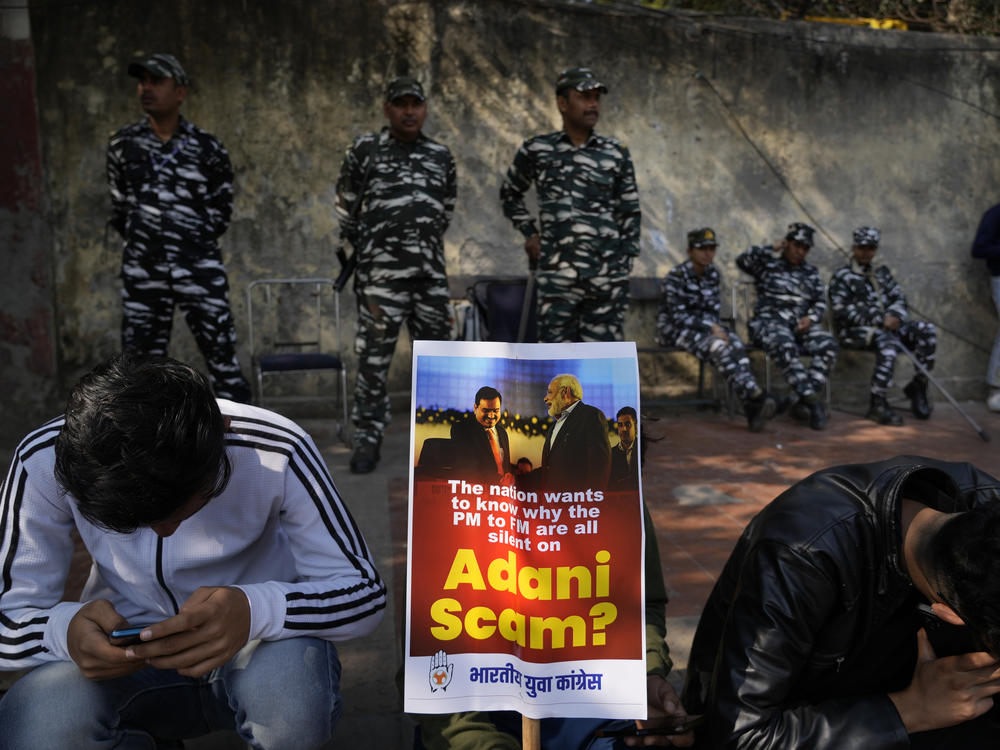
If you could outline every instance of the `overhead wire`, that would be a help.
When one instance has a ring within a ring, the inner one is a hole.
[[[851,256],[831,235],[798,196],[786,179],[749,134],[725,99],[708,77],[700,70],[695,70],[694,78],[704,83],[716,96],[730,119],[742,136],[771,172],[775,178],[807,218],[842,256],[849,260]],[[957,339],[982,352],[989,352],[987,348],[937,321],[908,301],[908,307],[920,317],[933,323],[941,331],[946,332]]]

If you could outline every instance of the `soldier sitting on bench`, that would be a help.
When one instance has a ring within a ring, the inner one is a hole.
[[[936,330],[931,322],[910,320],[904,294],[887,267],[872,263],[880,242],[880,230],[874,227],[863,226],[854,230],[852,248],[853,260],[834,274],[829,285],[829,297],[840,343],[846,348],[875,351],[875,363],[871,383],[870,405],[866,417],[880,424],[898,426],[904,421],[889,405],[885,395],[892,384],[895,363],[901,342],[927,370],[933,369],[936,347]],[[917,419],[927,420],[932,410],[927,398],[927,376],[919,371],[903,390],[911,402],[911,411]]]
[[[662,284],[662,300],[657,319],[657,336],[659,345],[681,347],[700,359],[709,361],[728,382],[742,402],[750,430],[757,433],[776,412],[775,400],[758,385],[750,370],[748,357],[743,343],[735,332],[724,327],[720,321],[720,275],[713,263],[717,245],[716,234],[710,227],[691,230],[687,235],[689,259],[669,271]]]
[[[792,414],[809,422],[811,428],[818,430],[826,429],[828,414],[819,394],[826,384],[839,349],[834,337],[821,327],[826,308],[824,286],[817,269],[804,260],[813,244],[814,228],[798,221],[790,225],[785,236],[773,245],[753,246],[736,258],[736,265],[754,278],[757,296],[753,317],[748,324],[752,342],[762,348],[781,370],[799,400],[792,406]],[[800,354],[811,357],[808,369],[800,360]]]

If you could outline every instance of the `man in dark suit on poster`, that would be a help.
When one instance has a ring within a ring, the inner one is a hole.
[[[556,419],[546,438],[542,456],[545,486],[553,490],[606,489],[611,467],[611,451],[606,417],[601,410],[582,401],[582,388],[577,378],[569,374],[559,374],[551,380],[545,398],[549,414]]]
[[[637,490],[639,485],[639,454],[637,436],[637,412],[632,406],[624,406],[616,414],[616,428],[619,438],[619,443],[611,449],[612,457],[609,490]]]
[[[500,423],[502,397],[499,391],[489,386],[484,386],[478,390],[475,396],[473,413],[451,427],[451,438],[455,469],[461,476],[493,483],[501,482],[511,474],[509,439],[505,429]]]

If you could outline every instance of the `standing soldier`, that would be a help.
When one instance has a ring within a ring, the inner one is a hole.
[[[147,354],[167,354],[175,305],[179,306],[206,362],[216,396],[245,403],[252,397],[236,356],[236,334],[228,299],[228,282],[217,239],[227,230],[231,216],[233,173],[227,151],[215,137],[187,121],[179,113],[190,81],[180,63],[170,54],[158,53],[130,65],[127,73],[139,80],[138,93],[146,117],[112,135],[107,150],[107,171],[112,207],[110,223],[123,238],[121,348]]]
[[[385,383],[401,325],[406,320],[412,339],[443,340],[450,336],[451,323],[443,241],[456,201],[456,168],[450,149],[426,137],[421,131],[428,110],[422,85],[412,77],[397,77],[388,84],[383,110],[388,123],[380,132],[361,135],[347,152],[337,185],[337,209],[342,236],[356,249],[357,269],[354,285],[358,306],[356,349],[359,361],[352,418],[355,428],[355,449],[349,466],[353,474],[373,472],[379,459],[383,432],[391,416]]]
[[[750,363],[743,343],[737,334],[722,325],[720,318],[720,275],[713,263],[717,246],[716,234],[710,227],[690,231],[687,236],[689,260],[677,266],[668,273],[662,284],[662,300],[657,319],[658,340],[661,346],[679,346],[702,360],[708,360],[728,382],[742,402],[750,430],[758,433],[775,413],[776,404],[773,398],[759,387],[750,370]]]
[[[597,135],[593,130],[599,116],[601,94],[608,90],[587,67],[563,70],[556,83],[556,101],[563,120],[563,130],[527,139],[517,152],[499,192],[505,214],[525,238],[525,249],[532,267],[538,263],[538,327],[540,340],[548,342],[622,340],[628,297],[628,276],[639,250],[640,208],[632,161],[628,149],[616,139]],[[532,183],[536,185],[542,234],[523,200]]]
[[[754,277],[757,295],[754,313],[749,325],[752,341],[763,348],[781,370],[786,380],[798,396],[798,403],[792,412],[807,417],[812,429],[821,430],[826,427],[828,417],[821,394],[837,356],[838,346],[834,337],[820,326],[826,310],[825,289],[817,269],[804,260],[813,243],[814,229],[805,223],[790,224],[786,236],[772,246],[753,246],[737,257],[736,262],[739,268]],[[800,353],[811,355],[811,361],[808,371],[799,359]]]
[[[875,351],[875,363],[871,383],[870,406],[866,417],[880,424],[897,426],[902,424],[902,419],[889,405],[885,395],[891,384],[900,342],[911,350],[918,361],[928,370],[933,369],[936,347],[936,329],[931,322],[909,320],[905,295],[885,265],[872,265],[880,240],[880,231],[873,227],[860,227],[854,230],[852,247],[853,259],[850,264],[834,273],[829,285],[829,296],[839,341],[846,348]],[[918,372],[903,391],[911,401],[911,410],[915,417],[924,420],[930,417],[931,408],[927,398],[927,376]]]

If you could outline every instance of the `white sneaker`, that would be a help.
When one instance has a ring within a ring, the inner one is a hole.
[[[1000,412],[1000,389],[994,389],[986,402],[989,409],[995,412]]]

